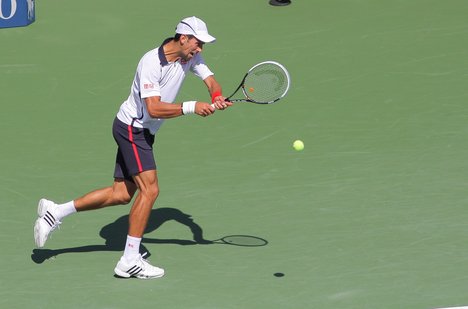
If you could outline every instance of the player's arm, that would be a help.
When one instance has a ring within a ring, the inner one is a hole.
[[[153,118],[160,118],[165,119],[177,117],[185,114],[194,113],[201,116],[208,116],[214,113],[214,109],[209,103],[192,101],[180,103],[181,104],[176,103],[174,104],[161,101],[161,96],[152,96],[144,99],[147,109],[149,115]]]
[[[211,75],[204,79],[204,80],[209,92],[212,99],[212,103],[216,106],[217,109],[224,109],[233,104],[230,102],[225,101],[225,97],[222,94],[222,89],[221,85],[217,82],[213,75]]]

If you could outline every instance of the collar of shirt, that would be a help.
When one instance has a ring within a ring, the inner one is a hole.
[[[165,66],[169,64],[169,63],[164,53],[164,49],[163,46],[168,43],[172,40],[174,39],[170,37],[170,38],[165,39],[161,45],[160,46],[158,50],[158,54],[161,66]]]

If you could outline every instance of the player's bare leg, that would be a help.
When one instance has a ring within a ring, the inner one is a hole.
[[[74,203],[75,208],[78,212],[83,211],[97,209],[109,206],[120,205],[124,205],[129,203],[134,195],[137,189],[137,185],[130,181],[122,179],[115,179],[115,180],[112,186],[96,190],[89,193],[75,200]]]
[[[63,218],[78,211],[91,210],[119,204],[126,204],[130,202],[137,188],[136,183],[121,179],[115,179],[113,185],[105,188],[96,190],[85,195],[75,200],[59,205],[47,199],[40,199],[37,210],[38,216],[34,228],[34,237],[36,246],[40,248],[44,246],[50,234],[60,225]]]
[[[155,170],[150,170],[141,173],[133,177],[138,188],[138,192],[129,215],[129,228],[125,250],[123,255],[114,270],[115,274],[121,277],[136,277],[142,279],[158,278],[164,276],[164,269],[153,266],[147,262],[139,252],[140,243],[150,215],[151,210],[159,194],[159,190],[157,174]]]
[[[138,193],[130,212],[129,219],[129,236],[142,238],[152,208],[159,194],[159,188],[157,174],[156,170],[152,170],[148,171],[145,171],[133,177],[138,188]]]

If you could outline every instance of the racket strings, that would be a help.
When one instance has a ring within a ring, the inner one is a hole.
[[[277,100],[285,95],[289,87],[289,79],[287,73],[279,66],[273,63],[265,63],[256,67],[248,73],[244,83],[244,94],[251,100],[257,102],[269,102]]]

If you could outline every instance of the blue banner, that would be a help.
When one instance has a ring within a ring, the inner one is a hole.
[[[35,4],[34,0],[0,0],[0,28],[27,26],[28,25],[35,21]]]

